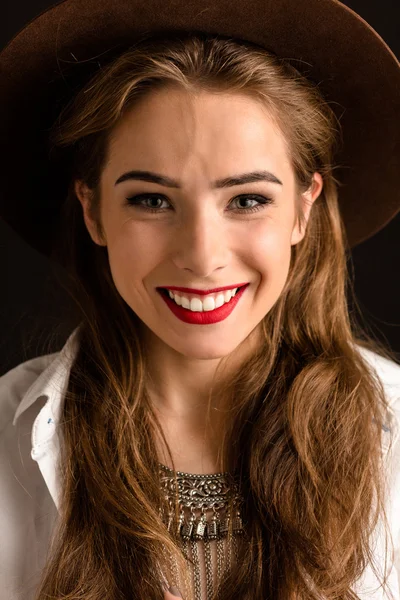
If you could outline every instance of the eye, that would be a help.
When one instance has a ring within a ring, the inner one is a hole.
[[[235,197],[232,201],[238,200],[240,202],[247,201],[249,200],[258,204],[252,207],[245,207],[237,212],[253,212],[264,209],[266,206],[275,203],[271,197],[260,196],[262,195],[247,194],[249,195],[242,195]]]
[[[159,194],[141,194],[126,198],[125,205],[131,206],[148,212],[159,213],[164,212],[171,209],[167,208],[162,208],[160,205],[156,206],[146,206],[144,203],[149,200],[154,203],[158,203],[159,199],[161,202],[168,202],[165,197]],[[243,194],[234,198],[231,202],[237,201],[241,202],[250,200],[250,201],[258,203],[254,206],[235,209],[235,212],[240,213],[249,213],[263,210],[267,205],[274,204],[274,200],[272,198],[256,194]]]

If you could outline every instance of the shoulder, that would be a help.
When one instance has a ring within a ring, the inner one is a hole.
[[[400,364],[392,360],[382,356],[371,350],[362,347],[358,345],[357,348],[362,356],[381,381],[389,398],[389,401],[393,401],[400,396]]]
[[[372,369],[374,374],[382,383],[388,403],[388,412],[382,435],[382,447],[387,469],[385,480],[387,488],[387,502],[386,506],[392,540],[394,544],[396,570],[400,577],[400,512],[397,508],[400,504],[400,365],[391,360],[365,348],[361,348],[360,352]]]
[[[0,378],[0,432],[2,432],[8,423],[13,420],[16,411],[22,399],[26,394],[38,378],[54,360],[59,355],[59,351],[55,353],[39,356],[21,363],[4,374]]]
[[[18,365],[0,377],[0,526],[3,544],[0,542],[0,584],[6,598],[33,598],[34,590],[38,585],[57,511],[37,463],[31,457],[32,424],[43,404],[38,399],[43,388],[40,381],[57,358],[58,352],[33,358]],[[21,411],[25,407],[22,417],[14,427],[16,412]]]
[[[400,365],[395,361],[382,356],[372,350],[357,346],[357,348],[365,361],[368,365],[374,377],[380,381],[384,390],[388,405],[387,418],[384,428],[383,434],[383,450],[388,451],[390,437],[393,445],[397,444],[399,451],[400,449]]]

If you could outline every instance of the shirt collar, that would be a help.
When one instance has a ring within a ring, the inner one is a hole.
[[[52,411],[58,422],[58,418],[61,406],[61,402],[66,391],[70,370],[78,348],[78,326],[70,335],[61,351],[48,356],[47,359],[55,358],[50,363],[27,390],[18,406],[13,419],[13,425],[15,426],[20,416],[39,398],[44,396],[48,398]]]

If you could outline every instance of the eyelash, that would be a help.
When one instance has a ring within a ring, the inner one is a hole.
[[[163,212],[169,209],[164,209],[148,207],[140,204],[143,200],[150,198],[161,198],[165,200],[161,194],[157,194],[141,194],[126,198],[126,205],[131,206],[135,206],[140,209],[148,212],[159,213]],[[273,198],[252,194],[243,194],[233,198],[236,199],[250,198],[252,200],[256,200],[259,204],[253,207],[241,209],[235,209],[240,213],[246,213],[246,214],[258,211],[264,209],[266,205],[270,205],[274,203]]]

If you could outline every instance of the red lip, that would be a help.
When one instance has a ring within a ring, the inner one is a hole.
[[[215,293],[220,291],[224,291],[249,285],[248,283],[241,283],[212,289],[204,290],[182,287],[169,286],[157,289],[164,289],[173,291],[177,291],[186,292],[191,294],[204,295]]]
[[[207,325],[216,324],[223,321],[231,315],[241,298],[243,296],[248,285],[245,285],[232,297],[230,301],[215,309],[210,311],[194,311],[188,310],[174,302],[170,297],[167,291],[163,290],[162,288],[158,290],[161,297],[175,316],[182,321],[188,324],[197,325]]]

